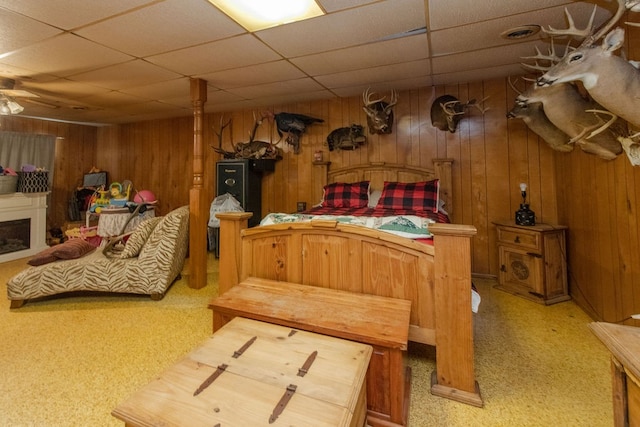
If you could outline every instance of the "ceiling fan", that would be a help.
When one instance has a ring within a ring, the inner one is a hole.
[[[0,115],[7,115],[18,114],[25,109],[15,101],[15,98],[23,98],[27,99],[32,98],[39,98],[39,96],[26,90],[17,89],[15,80],[10,78],[0,78]]]

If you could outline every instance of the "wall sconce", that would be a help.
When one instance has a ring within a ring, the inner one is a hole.
[[[526,203],[526,198],[527,194],[526,191],[527,187],[526,183],[520,183],[520,189],[522,197],[522,202],[519,210],[515,212],[515,223],[518,225],[527,226],[531,226],[535,225],[535,213],[529,209],[529,204]]]
[[[0,115],[10,115],[17,114],[21,113],[24,109],[21,105],[11,98],[3,95],[0,99]]]

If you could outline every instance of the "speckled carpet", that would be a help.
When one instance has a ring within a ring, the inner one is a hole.
[[[52,298],[28,303],[20,309],[10,310],[7,298],[0,305],[0,426],[123,426],[122,422],[111,416],[112,409],[200,343],[211,334],[211,313],[206,304],[217,292],[217,260],[211,256],[208,263],[208,286],[197,291],[188,287],[189,271],[187,265],[181,279],[172,286],[163,300],[153,301],[143,296],[111,295],[78,295]],[[408,352],[413,377],[409,426],[611,426],[613,422],[608,352],[586,325],[592,320],[571,301],[546,307],[494,289],[494,280],[474,279],[483,300],[475,319],[476,375],[485,404],[484,408],[473,407],[431,395],[429,391],[431,373],[435,366],[434,349],[428,346],[411,344]],[[26,259],[0,264],[0,291],[6,296],[6,280],[26,266]]]

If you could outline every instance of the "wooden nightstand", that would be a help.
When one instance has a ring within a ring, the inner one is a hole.
[[[496,222],[499,259],[499,272],[497,288],[542,304],[551,304],[571,299],[568,293],[565,232],[568,227],[559,225],[539,224],[532,226],[519,226],[512,222]]]

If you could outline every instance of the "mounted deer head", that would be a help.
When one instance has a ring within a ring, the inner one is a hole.
[[[390,134],[392,131],[393,121],[394,119],[392,107],[396,105],[398,98],[397,92],[392,89],[389,102],[384,101],[385,97],[373,100],[370,100],[374,93],[369,92],[370,89],[367,89],[363,94],[363,99],[364,105],[363,109],[367,115],[367,121],[370,134]]]
[[[455,97],[451,95],[442,95],[434,100],[431,107],[431,119],[432,125],[440,130],[455,133],[459,122],[468,111],[468,108],[472,106],[477,108],[483,113],[488,110],[482,108],[477,104],[475,99],[470,100],[465,103],[463,103]],[[483,99],[481,103],[485,100]]]
[[[507,113],[507,118],[517,118],[522,119],[529,129],[535,133],[543,140],[554,150],[562,152],[570,152],[574,150],[574,145],[569,143],[570,137],[555,126],[548,118],[544,112],[542,102],[536,102],[530,103],[516,103],[514,107]]]
[[[595,12],[595,7],[589,23],[586,28],[581,30],[576,28],[570,14],[566,11],[570,26],[567,30],[547,29],[543,30],[552,36],[559,35],[571,35],[585,38],[580,46],[566,54],[563,59],[553,66],[537,80],[538,87],[549,86],[574,81],[581,81],[591,97],[605,109],[622,118],[634,126],[640,127],[640,71],[633,64],[614,54],[624,43],[624,31],[621,27],[610,31],[622,17],[627,8],[634,11],[640,8],[640,3],[636,0],[618,0],[618,9],[612,18],[600,29],[593,34],[590,30]],[[600,47],[593,45],[604,36]]]
[[[585,152],[596,155],[606,160],[612,160],[622,153],[622,148],[617,139],[617,135],[609,128],[611,123],[602,119],[597,115],[586,111],[593,109],[602,109],[596,103],[585,99],[574,84],[564,83],[547,87],[532,86],[517,96],[516,104],[523,104],[542,103],[545,114],[552,124],[571,138],[567,143],[575,143]]]

